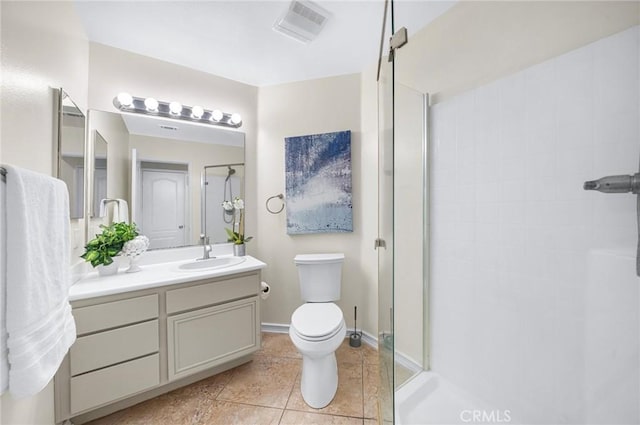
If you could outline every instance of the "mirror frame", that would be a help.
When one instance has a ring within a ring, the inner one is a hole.
[[[87,217],[86,208],[87,169],[87,156],[88,152],[87,145],[87,132],[88,120],[87,116],[65,91],[61,88],[52,88],[53,92],[54,108],[54,134],[56,139],[53,145],[53,169],[52,175],[64,181],[60,174],[62,169],[63,155],[63,121],[64,115],[63,102],[65,98],[69,100],[83,116],[84,125],[82,142],[83,150],[83,164],[84,168],[83,177],[83,195],[82,216],[70,218],[71,222],[77,221],[79,222]],[[71,189],[67,183],[67,190],[71,193]]]

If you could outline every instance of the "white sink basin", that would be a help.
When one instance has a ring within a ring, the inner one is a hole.
[[[216,269],[221,268],[230,267],[241,263],[246,261],[246,257],[238,257],[234,256],[232,257],[225,257],[213,258],[205,260],[196,260],[186,263],[179,265],[178,269],[182,271],[199,271]]]

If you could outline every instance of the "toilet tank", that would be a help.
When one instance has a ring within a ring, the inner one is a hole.
[[[306,302],[330,302],[340,300],[341,282],[341,273],[344,257],[344,253],[333,253],[331,254],[299,254],[294,259],[298,272],[301,295],[302,300]]]

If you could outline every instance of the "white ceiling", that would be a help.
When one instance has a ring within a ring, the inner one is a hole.
[[[205,1],[96,1],[76,0],[75,5],[89,40],[253,85],[263,86],[360,72],[367,67],[377,62],[384,7],[383,0],[353,0],[315,1],[333,15],[317,39],[305,45],[272,30],[273,23],[288,9],[289,1],[281,0],[271,1],[259,0],[249,1],[227,0]],[[453,5],[455,1],[407,0],[396,0],[395,15],[398,26],[407,26],[410,35],[423,27]]]

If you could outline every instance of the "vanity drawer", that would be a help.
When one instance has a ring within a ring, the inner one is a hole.
[[[70,350],[70,367],[72,376],[146,355],[157,352],[159,348],[159,339],[158,320],[151,321],[77,338]]]
[[[210,305],[212,305],[232,300],[257,295],[259,288],[258,274],[240,277],[219,281],[168,291],[166,294],[167,314],[169,314]]]
[[[71,399],[71,413],[73,414],[108,403],[158,385],[160,380],[159,365],[159,354],[154,354],[149,356],[71,378],[70,383]]]
[[[156,318],[158,317],[158,294],[154,294],[145,296],[72,309],[76,324],[76,332],[79,335],[130,324]]]

